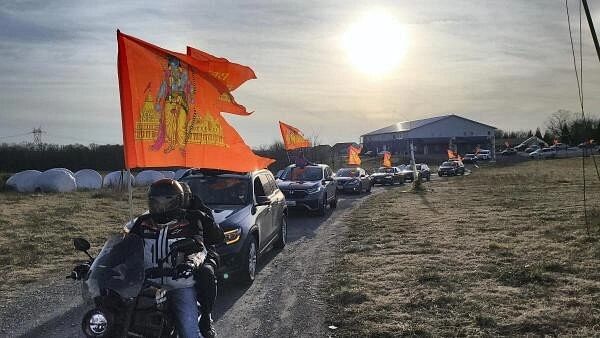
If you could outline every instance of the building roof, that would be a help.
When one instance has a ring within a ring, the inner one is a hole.
[[[383,134],[410,131],[441,120],[452,117],[456,117],[491,128],[496,129],[495,127],[472,120],[453,114],[449,114],[451,115],[446,115],[416,120],[399,122],[383,128],[361,135],[365,136]]]

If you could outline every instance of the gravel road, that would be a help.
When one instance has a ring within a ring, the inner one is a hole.
[[[290,215],[288,222],[288,245],[281,251],[270,251],[261,257],[258,276],[250,287],[241,287],[231,283],[225,283],[220,286],[216,307],[213,313],[217,330],[220,337],[287,337],[291,336],[322,337],[328,335],[327,323],[323,321],[326,302],[320,298],[320,287],[335,250],[345,233],[345,226],[340,220],[368,196],[343,195],[339,197],[338,209],[329,211],[325,217],[308,216],[295,212]],[[4,323],[14,323],[0,331],[1,336],[44,337],[81,337],[80,320],[86,310],[81,306],[79,291],[75,283],[57,279],[39,288],[30,298],[29,305],[18,309],[13,306],[4,309],[0,308],[0,318],[4,318]],[[373,188],[373,194],[383,191],[383,188]]]

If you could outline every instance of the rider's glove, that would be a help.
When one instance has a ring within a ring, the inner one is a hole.
[[[179,264],[175,267],[176,273],[176,275],[174,279],[187,278],[191,277],[193,272],[193,268],[190,264],[184,263],[183,264]]]

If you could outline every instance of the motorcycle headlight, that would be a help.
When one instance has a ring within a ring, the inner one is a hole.
[[[93,309],[86,314],[83,319],[82,324],[85,335],[93,337],[96,336],[102,336],[106,334],[109,330],[112,324],[110,320],[110,314],[106,313],[99,309]]]
[[[228,246],[229,245],[233,244],[239,241],[241,236],[242,231],[241,228],[237,228],[232,230],[226,231],[224,233],[225,238],[225,242]]]
[[[307,188],[307,193],[309,194],[313,194],[319,192],[320,190],[320,186],[317,185],[317,186],[312,187],[308,189]]]

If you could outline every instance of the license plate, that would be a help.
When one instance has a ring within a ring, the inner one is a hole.
[[[296,206],[296,201],[286,201],[286,205],[289,206]]]

